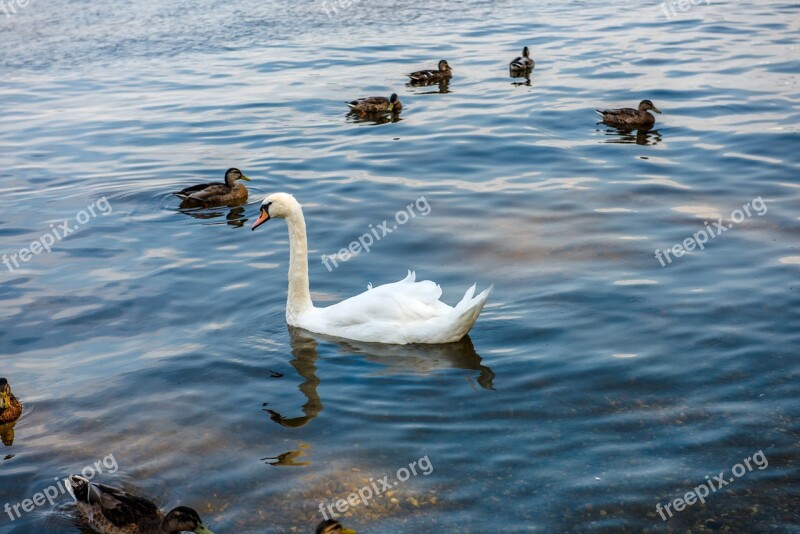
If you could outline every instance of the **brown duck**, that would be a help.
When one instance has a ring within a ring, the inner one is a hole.
[[[509,63],[509,67],[511,71],[529,71],[533,69],[535,65],[534,60],[530,56],[529,49],[527,46],[522,49],[522,56],[517,57]]]
[[[390,98],[380,97],[370,97],[354,100],[347,103],[352,112],[364,115],[388,113],[398,113],[402,108],[402,104],[396,94],[392,94]]]
[[[438,70],[421,70],[408,74],[412,84],[417,83],[426,84],[452,78],[452,70],[447,61],[442,59],[438,64]]]
[[[20,416],[22,412],[22,406],[12,392],[7,380],[4,378],[0,378],[0,424],[10,423],[16,421]]]
[[[644,100],[639,103],[638,109],[627,108],[604,110],[596,110],[602,117],[602,122],[607,125],[623,129],[637,129],[642,128],[647,129],[651,128],[655,123],[655,117],[647,111],[650,110],[660,114],[662,112],[649,100]]]
[[[177,192],[173,193],[185,202],[195,202],[202,205],[222,205],[241,202],[245,201],[249,195],[245,185],[236,182],[239,180],[251,181],[249,177],[245,176],[238,168],[230,168],[225,172],[225,183],[213,183],[201,184],[189,187]]]
[[[203,522],[198,513],[192,508],[181,506],[175,508],[165,515],[156,505],[148,500],[128,493],[116,488],[95,483],[81,476],[71,475],[67,488],[74,500],[78,509],[86,518],[93,529],[103,534],[178,534],[186,531],[198,534],[214,534]]]

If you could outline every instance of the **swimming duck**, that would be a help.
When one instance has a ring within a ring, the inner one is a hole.
[[[510,70],[515,71],[528,71],[533,69],[535,65],[534,60],[530,58],[528,46],[524,47],[522,52],[522,56],[516,58],[509,63]]]
[[[186,188],[174,194],[185,201],[195,201],[201,204],[207,205],[218,204],[226,204],[234,202],[241,202],[246,200],[248,196],[248,192],[245,186],[237,181],[240,180],[250,181],[250,178],[246,177],[238,168],[229,168],[225,174],[225,183],[210,183],[197,185]]]
[[[347,103],[352,111],[361,114],[368,114],[395,113],[400,112],[402,108],[402,104],[396,94],[392,94],[388,99],[384,97],[370,97],[354,100]]]
[[[78,475],[69,476],[69,491],[76,503],[78,508],[87,518],[91,527],[103,534],[177,534],[186,531],[202,534],[214,534],[203,523],[199,515],[194,509],[182,506],[174,508],[165,516],[154,503],[112,487],[94,483]]]
[[[624,129],[645,128],[651,128],[655,122],[655,117],[647,111],[650,110],[660,114],[662,112],[649,100],[644,100],[639,103],[638,109],[627,108],[604,110],[595,110],[603,117],[602,122],[610,126]]]
[[[411,73],[407,75],[411,78],[411,83],[432,83],[451,78],[452,76],[452,70],[446,60],[441,60],[438,64],[438,70],[422,70]]]
[[[330,520],[322,521],[317,527],[315,533],[318,534],[357,534],[355,530],[349,529],[342,526],[338,521],[332,519],[328,519]]]
[[[20,416],[22,412],[22,406],[12,392],[10,386],[6,378],[0,378],[0,424],[10,423],[17,420]]]
[[[452,307],[439,300],[443,290],[432,281],[417,281],[414,273],[409,271],[406,278],[397,282],[373,287],[369,284],[366,292],[323,308],[314,307],[309,287],[308,253],[306,224],[300,203],[288,193],[275,193],[265,198],[261,204],[259,216],[250,228],[254,230],[272,219],[285,219],[289,233],[289,264],[286,318],[288,324],[311,332],[350,340],[401,345],[416,343],[435,344],[452,343],[462,339],[476,322],[490,293],[491,287],[475,296],[475,285],[468,289],[459,303]]]

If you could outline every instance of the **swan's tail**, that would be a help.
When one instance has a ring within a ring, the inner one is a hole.
[[[474,296],[476,285],[474,285],[469,288],[460,302],[455,307],[453,311],[455,317],[454,319],[455,341],[459,340],[467,334],[475,323],[483,308],[493,287],[493,285],[486,289],[476,296]]]

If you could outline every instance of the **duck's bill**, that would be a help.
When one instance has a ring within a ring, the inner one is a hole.
[[[197,534],[213,534],[215,533],[203,525],[201,524],[196,528],[194,532]]]
[[[251,181],[251,178],[248,177],[243,174],[242,174],[240,178],[241,180],[250,181]]]
[[[394,108],[394,104],[392,103],[390,103],[388,107],[388,111],[391,112],[392,112]]]
[[[266,222],[270,219],[270,217],[266,210],[262,210],[259,215],[258,219],[255,221],[251,227],[251,230],[254,230]]]
[[[660,114],[662,113],[659,109],[654,106],[653,106],[652,110],[657,113]]]
[[[347,528],[342,528],[341,533],[342,534],[357,534],[357,532],[355,530]]]

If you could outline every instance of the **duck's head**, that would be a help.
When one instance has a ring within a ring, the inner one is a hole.
[[[12,394],[10,386],[5,378],[0,378],[0,411],[4,410],[11,405],[11,394]]]
[[[657,113],[661,114],[662,112],[649,100],[644,100],[639,103],[638,109],[640,112],[645,111],[651,110]]]
[[[331,519],[321,522],[317,527],[316,534],[357,534],[355,530],[349,529],[342,526],[338,521]]]
[[[452,70],[447,61],[445,60],[440,60],[438,64],[438,67],[439,71],[448,72]]]
[[[236,180],[241,180],[250,181],[250,179],[246,176],[237,168],[229,168],[226,172],[225,177],[225,181],[227,186],[234,187]]]
[[[297,210],[300,206],[296,199],[291,194],[285,193],[275,193],[266,197],[261,203],[259,216],[250,228],[254,230],[272,218],[286,218]]]
[[[175,508],[168,513],[162,522],[162,531],[167,533],[194,532],[198,534],[214,534],[211,530],[206,527],[196,511],[189,507],[180,506]]]
[[[394,111],[398,111],[403,107],[396,93],[393,93],[390,97],[389,101],[390,101],[388,109],[390,112]]]
[[[523,57],[528,58],[530,57],[529,53],[529,49],[526,45],[523,49],[522,54]]]

